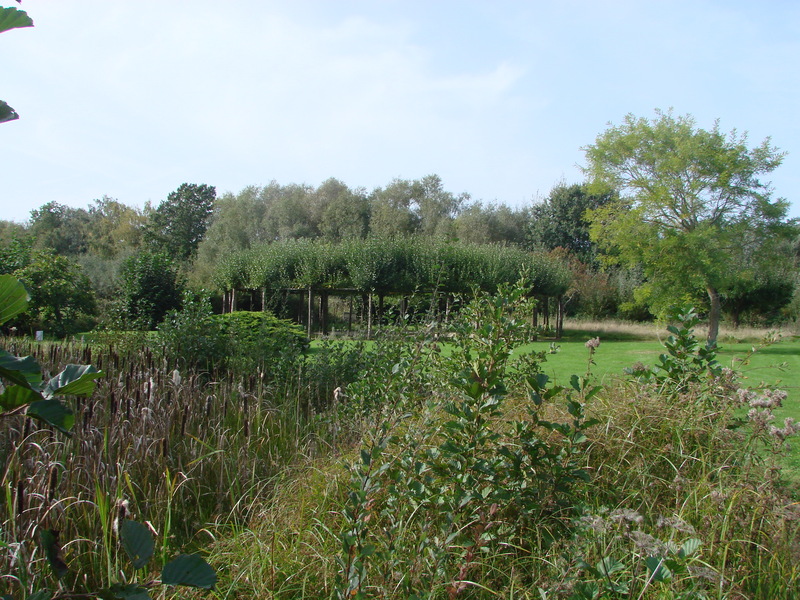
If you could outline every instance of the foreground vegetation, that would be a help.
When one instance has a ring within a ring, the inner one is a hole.
[[[11,354],[31,354],[52,372],[65,363],[91,363],[104,372],[91,398],[74,400],[75,424],[69,438],[16,414],[1,420],[4,503],[1,510],[3,584],[11,598],[33,597],[35,590],[52,589],[50,597],[76,597],[114,582],[158,581],[160,567],[178,552],[203,552],[220,577],[213,595],[228,598],[370,597],[423,598],[489,597],[550,598],[793,598],[798,585],[797,509],[778,462],[797,426],[770,420],[783,395],[768,388],[749,392],[693,337],[694,315],[684,314],[669,339],[660,368],[638,369],[626,378],[600,385],[594,370],[606,347],[596,339],[587,344],[579,373],[554,385],[546,374],[561,356],[544,351],[512,353],[513,348],[531,340],[530,307],[520,288],[504,288],[469,305],[447,330],[386,332],[376,343],[325,341],[312,352],[271,353],[255,364],[246,360],[189,369],[158,348],[121,340],[110,346],[14,342]],[[153,565],[131,570],[114,534],[122,506],[126,516],[148,524],[156,534]],[[65,569],[56,578],[37,533],[58,530]]]

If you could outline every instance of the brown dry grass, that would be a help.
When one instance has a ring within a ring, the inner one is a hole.
[[[603,337],[615,337],[619,336],[634,337],[644,340],[655,340],[662,339],[666,334],[664,322],[645,323],[616,320],[596,320],[566,319],[564,325],[565,331],[579,331],[590,332]],[[772,333],[777,333],[785,337],[800,335],[800,325],[793,323],[773,328],[742,326],[735,328],[723,322],[720,327],[719,341],[736,342],[757,341]],[[699,339],[703,339],[707,334],[707,326],[701,325],[696,328],[696,334]]]

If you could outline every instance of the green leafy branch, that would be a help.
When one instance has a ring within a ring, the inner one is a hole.
[[[74,423],[74,415],[70,408],[56,398],[60,396],[90,396],[95,388],[94,380],[104,375],[91,365],[68,365],[59,373],[45,382],[39,363],[32,356],[18,357],[5,350],[0,350],[0,377],[5,381],[0,398],[0,417],[5,417],[22,414],[52,426],[68,436]],[[0,280],[0,326],[26,310],[30,297],[23,284],[11,275],[1,275]]]
[[[0,32],[4,32],[16,28],[33,27],[33,22],[26,12],[12,7],[8,8],[0,8]],[[5,102],[0,99],[0,123],[15,120],[19,118],[19,116],[14,109]]]

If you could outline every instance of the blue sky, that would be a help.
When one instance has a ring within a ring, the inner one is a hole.
[[[450,192],[469,192],[475,200],[522,206],[546,195],[556,182],[581,182],[582,147],[626,114],[651,117],[656,107],[694,116],[699,127],[710,128],[718,118],[722,130],[748,131],[754,146],[769,135],[775,145],[788,153],[783,165],[770,176],[776,195],[792,201],[791,216],[800,216],[800,5],[793,1],[607,1],[291,0],[167,1],[131,0],[0,0],[0,6],[20,6],[34,19],[35,27],[0,34],[0,96],[20,113],[21,120],[0,125],[0,219],[27,220],[30,211],[49,201],[83,207],[105,195],[130,205],[157,204],[183,182],[216,185],[219,194],[269,182],[318,184],[331,176],[368,191],[397,177],[414,179],[436,172]]]

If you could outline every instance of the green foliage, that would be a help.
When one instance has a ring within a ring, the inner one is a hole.
[[[93,392],[95,384],[93,380],[103,375],[91,366],[69,365],[62,371],[45,382],[38,362],[30,356],[22,358],[16,356],[4,350],[0,350],[0,377],[8,382],[0,394],[0,417],[7,417],[22,414],[52,426],[68,435],[74,421],[73,412],[57,398],[70,395],[87,396]],[[26,288],[11,275],[0,275],[0,326],[26,309],[29,297]]]
[[[26,266],[30,263],[33,250],[33,237],[24,233],[18,235],[16,231],[5,243],[0,244],[0,274],[11,274],[20,269]]]
[[[416,598],[433,598],[439,589],[453,597],[491,576],[482,566],[485,557],[501,554],[523,554],[569,535],[570,517],[588,477],[581,464],[587,441],[585,430],[594,423],[584,416],[583,402],[598,391],[576,378],[573,391],[566,392],[566,407],[572,421],[554,422],[541,417],[565,390],[547,387],[548,378],[538,371],[545,354],[512,359],[512,349],[532,336],[529,323],[532,303],[525,298],[527,284],[501,286],[496,296],[478,295],[461,314],[453,330],[453,351],[441,357],[436,346],[422,341],[402,354],[388,376],[363,380],[347,388],[350,403],[363,407],[361,415],[367,427],[359,457],[351,466],[351,486],[342,514],[345,524],[338,537],[342,546],[336,590],[339,598],[367,597],[370,592]],[[524,418],[508,410],[511,386],[517,395],[522,387],[529,400]],[[427,364],[428,375],[420,375],[420,364]]]
[[[117,310],[117,327],[123,329],[152,330],[162,321],[168,312],[180,306],[183,285],[178,274],[177,266],[168,254],[140,251],[125,260],[120,271],[120,286]]]
[[[532,208],[531,215],[529,237],[530,248],[551,250],[563,248],[582,261],[588,263],[594,262],[597,251],[590,238],[588,223],[585,218],[586,210],[599,208],[612,199],[612,193],[590,194],[587,185],[574,184],[569,186],[563,183],[554,187],[546,199]]]
[[[72,256],[83,254],[88,250],[88,240],[91,217],[87,210],[80,208],[74,208],[52,201],[31,212],[29,231],[35,241],[36,248],[51,249],[57,254]]]
[[[494,292],[503,283],[516,280],[524,273],[528,274],[532,294],[557,295],[565,292],[570,282],[570,273],[564,262],[559,258],[505,246],[453,243],[423,238],[369,237],[363,240],[352,239],[340,244],[299,240],[261,245],[248,251],[228,255],[218,265],[215,280],[220,289],[282,289],[311,286],[316,289],[351,287],[361,292],[412,294],[418,290],[452,293],[469,292],[474,285],[485,291]]]
[[[308,341],[300,327],[286,320],[279,319],[270,313],[242,311],[213,315],[208,296],[196,296],[190,292],[185,292],[181,309],[170,311],[158,328],[157,341],[166,360],[178,367],[188,367],[206,369],[227,368],[239,373],[248,373],[256,370],[272,372],[283,367],[288,368],[300,358],[308,345]]]
[[[694,335],[694,330],[701,321],[692,307],[674,311],[673,316],[674,323],[667,327],[670,334],[664,342],[667,352],[660,355],[658,363],[649,370],[633,373],[629,368],[628,373],[652,380],[658,383],[664,393],[672,397],[677,397],[699,387],[707,393],[716,378],[721,376],[722,367],[717,360],[717,346],[713,343],[701,344]]]
[[[212,327],[216,324],[227,341],[227,355],[245,363],[239,366],[244,369],[268,365],[268,370],[280,369],[282,364],[292,363],[297,360],[308,346],[308,341],[302,328],[288,320],[279,319],[269,312],[255,312],[237,311],[235,312],[211,316]]]
[[[746,135],[721,133],[717,122],[710,131],[698,128],[691,116],[679,117],[658,111],[655,118],[650,120],[627,115],[622,125],[611,127],[584,149],[588,165],[585,170],[596,190],[618,189],[622,198],[589,212],[591,237],[614,259],[630,265],[642,264],[651,287],[651,299],[662,304],[678,304],[684,294],[707,294],[709,303],[709,342],[717,339],[722,296],[737,280],[742,253],[769,256],[775,241],[792,233],[795,229],[785,220],[788,203],[783,199],[772,201],[770,186],[758,179],[780,166],[784,155],[766,141],[749,149]]]
[[[87,230],[87,241],[89,251],[104,259],[111,259],[136,249],[140,246],[146,220],[140,211],[107,196],[95,201],[89,210],[90,223]]]
[[[33,27],[33,22],[26,12],[15,8],[0,7],[0,33],[16,28]],[[0,99],[0,123],[11,121],[19,118],[18,113],[5,102]]]
[[[19,324],[31,331],[38,329],[50,332],[59,337],[90,329],[94,324],[93,317],[96,313],[96,300],[89,280],[78,264],[63,256],[57,255],[50,249],[32,251],[30,259],[25,266],[13,272],[14,277],[20,279],[29,290],[31,297],[27,312],[20,317]]]
[[[203,238],[208,227],[216,194],[215,187],[202,184],[188,184],[184,183],[175,191],[170,193],[165,201],[161,202],[157,208],[152,211],[145,233],[146,239],[155,244],[163,251],[171,253],[179,259],[185,261],[194,256],[200,242]]]

